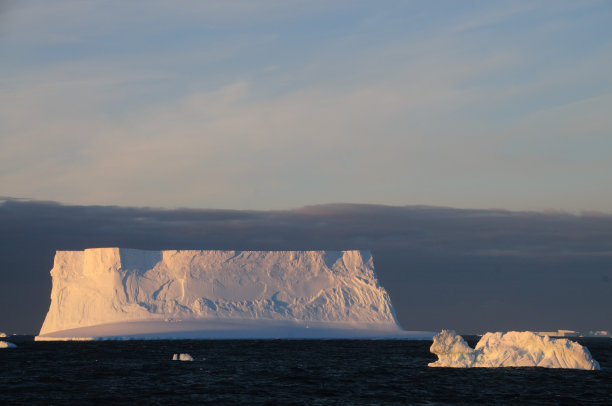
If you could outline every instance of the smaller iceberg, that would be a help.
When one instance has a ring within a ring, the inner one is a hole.
[[[0,337],[7,337],[7,334],[3,332],[0,332]]]
[[[193,361],[193,357],[190,354],[186,353],[182,353],[178,354],[174,354],[172,360],[185,361]]]
[[[429,364],[430,367],[451,367],[458,368],[481,367],[491,368],[498,367],[534,367],[600,370],[598,362],[594,360],[586,347],[567,339],[556,339],[545,336],[540,336],[532,332],[519,332],[513,331],[504,333],[498,332],[484,334],[474,349],[469,346],[462,337],[451,330],[444,330],[434,336],[430,351],[438,356],[438,361]]]
[[[0,342],[0,348],[15,348],[18,347],[14,344],[9,342],[1,341]]]

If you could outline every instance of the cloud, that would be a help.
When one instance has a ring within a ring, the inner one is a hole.
[[[111,6],[106,2],[17,2],[6,8],[8,25],[0,42],[5,57],[0,82],[5,97],[0,102],[0,181],[6,194],[82,204],[105,204],[275,209],[335,201],[452,205],[457,207],[558,208],[569,210],[608,210],[612,197],[601,174],[609,172],[607,130],[612,126],[606,112],[610,82],[602,67],[610,65],[607,36],[589,36],[584,24],[598,28],[605,13],[597,13],[597,3],[583,5],[584,19],[568,18],[574,6],[559,5],[553,14],[529,3],[506,6],[495,5],[457,10],[410,4],[382,7],[352,2],[306,2],[270,2],[221,4],[201,3],[130,2]],[[511,28],[520,20],[522,29]],[[558,36],[572,41],[559,43]]]
[[[612,242],[612,216],[599,214],[578,216],[564,213],[515,212],[500,210],[464,210],[437,207],[340,204],[309,206],[294,210],[268,211],[165,209],[107,206],[69,206],[56,203],[6,198],[0,204],[0,324],[5,331],[36,332],[49,306],[50,271],[55,250],[78,250],[91,247],[114,246],[148,249],[320,250],[325,249],[372,249],[378,276],[391,295],[400,322],[405,328],[438,330],[449,326],[468,333],[496,329],[609,329],[612,318],[612,286],[600,282],[612,278],[610,247]]]

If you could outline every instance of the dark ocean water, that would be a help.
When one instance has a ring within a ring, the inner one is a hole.
[[[0,349],[0,404],[131,404],[293,404],[297,405],[338,404],[540,404],[612,404],[612,338],[580,339],[602,367],[602,371],[589,371],[531,368],[467,369],[430,368],[426,365],[437,358],[429,352],[430,341],[306,340],[114,341],[100,342],[20,342],[18,349]],[[186,353],[195,357],[193,362],[171,361],[173,353]],[[468,340],[474,346],[474,338]]]

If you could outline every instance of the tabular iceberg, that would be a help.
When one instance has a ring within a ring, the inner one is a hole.
[[[556,339],[545,336],[540,336],[532,332],[519,332],[513,331],[505,333],[498,332],[485,334],[473,349],[458,335],[453,331],[443,330],[439,334],[435,335],[430,350],[438,356],[438,361],[429,364],[430,367],[453,367],[457,368],[480,367],[536,367],[596,370],[600,369],[598,362],[594,360],[586,347],[567,339]]]
[[[375,276],[372,257],[369,251],[190,251],[184,250],[150,251],[116,248],[95,248],[82,251],[57,251],[52,271],[51,305],[37,340],[92,338],[222,338],[330,337],[407,336],[397,322],[389,296]],[[431,338],[434,334],[414,333],[413,338]]]

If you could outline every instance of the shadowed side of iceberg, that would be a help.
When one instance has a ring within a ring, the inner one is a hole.
[[[438,361],[429,364],[430,367],[450,367],[459,368],[482,367],[488,368],[507,367],[534,367],[600,370],[598,362],[594,360],[586,347],[567,339],[558,339],[540,336],[532,332],[519,332],[513,331],[504,333],[498,332],[485,334],[473,349],[462,338],[453,331],[443,330],[433,337],[433,342],[430,351],[438,356]]]

